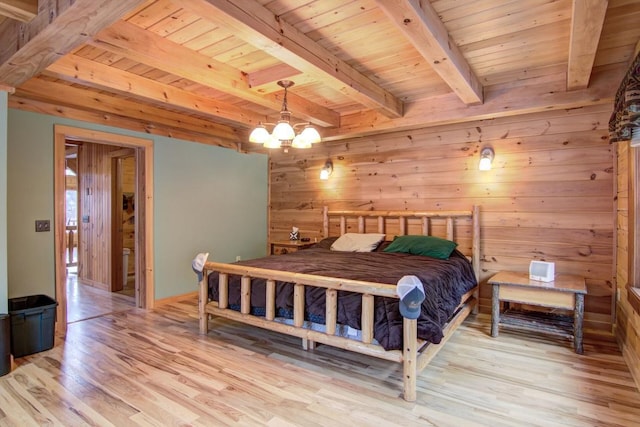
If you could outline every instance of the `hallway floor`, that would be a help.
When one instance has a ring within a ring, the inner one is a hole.
[[[134,308],[135,305],[133,297],[118,293],[113,292],[109,292],[86,285],[78,281],[77,275],[70,272],[67,279],[67,321],[70,323],[90,319],[112,313],[116,313]]]

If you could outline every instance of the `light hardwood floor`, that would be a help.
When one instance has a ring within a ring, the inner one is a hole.
[[[107,292],[81,283],[75,274],[69,274],[67,278],[67,321],[70,323],[120,311],[131,309],[135,306],[134,298],[121,292],[115,293]]]
[[[576,355],[567,341],[503,331],[497,339],[489,337],[490,321],[484,314],[468,319],[418,379],[418,399],[414,404],[401,400],[401,365],[322,346],[311,352],[302,351],[298,340],[223,320],[211,321],[212,330],[206,337],[198,334],[196,298],[187,298],[148,312],[133,308],[69,324],[66,340],[60,340],[52,350],[18,359],[12,372],[0,379],[0,425],[81,425],[308,426],[630,426],[640,422],[640,395],[616,346],[611,340],[585,338],[585,356]]]

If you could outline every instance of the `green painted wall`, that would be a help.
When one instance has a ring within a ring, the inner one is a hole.
[[[196,291],[196,278],[191,269],[191,260],[198,251],[211,252],[211,257],[223,261],[235,260],[236,254],[246,258],[261,256],[266,253],[268,177],[268,159],[265,155],[241,154],[231,150],[39,114],[10,109],[8,113],[8,210],[8,297],[43,293],[53,296],[55,292],[54,275],[54,248],[53,233],[34,233],[35,219],[53,219],[53,135],[55,123],[145,138],[154,139],[154,203],[155,299]]]
[[[244,259],[266,255],[267,224],[268,164],[266,156],[240,154],[229,149],[217,148],[195,143],[176,144],[173,140],[158,138],[155,144],[155,199],[154,208],[155,234],[154,240],[155,256],[156,299],[175,295],[177,283],[189,283],[189,288],[180,288],[183,293],[197,290],[197,279],[191,268],[191,261],[198,252],[209,252],[211,260],[226,262],[234,261],[238,254]]]
[[[8,168],[7,194],[8,256],[8,284],[9,298],[42,293],[53,297],[55,293],[54,272],[54,244],[53,231],[36,233],[34,221],[38,219],[53,219],[53,118],[40,115],[9,110],[8,119]]]
[[[7,127],[8,105],[8,93],[0,90],[0,313],[8,313],[8,298],[7,245]]]

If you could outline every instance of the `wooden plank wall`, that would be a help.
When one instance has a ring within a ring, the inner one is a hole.
[[[616,284],[619,296],[616,315],[616,334],[626,360],[637,383],[640,384],[640,314],[633,309],[628,300],[626,287],[628,283],[629,272],[628,253],[628,239],[629,223],[628,219],[629,207],[629,155],[630,151],[629,144],[624,142],[616,144],[617,148],[617,223]]]
[[[270,239],[286,239],[292,226],[299,226],[302,237],[321,238],[321,209],[324,204],[337,209],[467,209],[474,204],[480,205],[482,236],[481,310],[489,312],[491,294],[485,280],[501,269],[527,271],[530,260],[544,260],[556,262],[556,272],[584,275],[588,285],[585,326],[589,329],[610,332],[612,327],[614,201],[613,196],[613,152],[608,140],[607,124],[611,110],[604,105],[563,111],[556,111],[458,124],[334,142],[325,141],[308,150],[291,149],[289,153],[273,152],[271,156],[270,189]],[[496,150],[492,171],[478,172],[479,151],[486,145]],[[329,180],[319,181],[320,170],[326,159],[333,160],[334,170]]]
[[[96,144],[83,144],[80,148],[78,153],[80,174],[78,197],[80,238],[78,255],[79,267],[78,277],[84,282],[104,290],[111,291],[111,205],[112,159],[107,154],[118,147]],[[83,222],[83,215],[88,215],[90,222]]]

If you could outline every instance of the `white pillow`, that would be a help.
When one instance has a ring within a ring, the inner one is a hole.
[[[360,233],[346,233],[338,238],[331,246],[331,250],[335,251],[354,252],[370,252],[377,248],[381,241],[385,238],[385,234],[371,233],[362,234]]]

